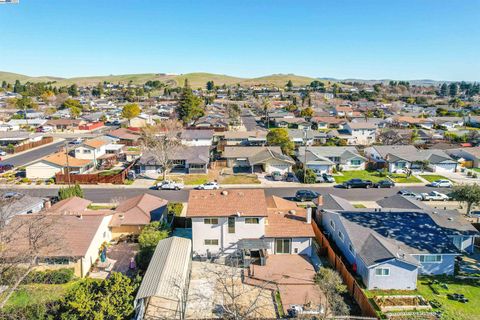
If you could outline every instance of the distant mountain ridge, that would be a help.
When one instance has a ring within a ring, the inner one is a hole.
[[[382,82],[387,84],[391,79],[368,80],[360,79],[339,79],[327,77],[321,77],[317,78],[292,74],[275,74],[253,78],[245,78],[219,74],[200,72],[181,74],[152,73],[138,74],[110,75],[101,76],[79,77],[66,78],[51,76],[42,76],[34,77],[26,75],[9,72],[4,72],[0,71],[0,81],[6,81],[13,84],[17,79],[23,82],[42,82],[55,81],[57,86],[62,86],[74,84],[81,86],[92,85],[106,81],[113,83],[127,83],[142,84],[148,81],[158,80],[173,86],[181,86],[187,78],[192,88],[205,87],[207,81],[213,80],[216,85],[233,85],[237,84],[249,86],[258,85],[267,85],[280,87],[284,87],[287,82],[291,80],[294,86],[303,86],[309,84],[316,79],[325,82],[356,82],[370,84]],[[440,81],[425,79],[423,80],[405,80],[412,84],[419,85],[438,85],[445,82],[453,82],[451,81]]]

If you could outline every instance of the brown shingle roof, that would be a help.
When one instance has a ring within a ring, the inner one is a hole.
[[[59,166],[66,167],[67,165],[67,156],[68,158],[68,166],[71,167],[83,167],[91,163],[91,160],[82,159],[78,159],[70,156],[68,156],[63,152],[59,152],[50,155],[43,158],[43,160],[57,165]]]
[[[190,190],[187,213],[187,217],[224,217],[234,215],[239,215],[242,217],[249,216],[256,217],[267,216],[267,205],[264,190],[256,189],[231,189],[223,191],[215,190]]]
[[[159,220],[159,219],[166,209],[168,202],[167,200],[145,193],[140,195],[130,198],[120,203],[115,210],[114,215],[110,223],[110,226],[132,225],[147,225],[152,221]]]
[[[103,140],[95,139],[91,139],[86,141],[83,143],[85,145],[96,149],[102,146],[107,144],[107,142]]]
[[[78,197],[74,197],[68,198],[60,201],[51,206],[47,211],[48,212],[81,212],[86,210],[88,206],[92,203],[92,201]]]
[[[306,223],[306,209],[297,206],[295,202],[290,201],[274,196],[267,197],[268,209],[268,217],[265,226],[265,237],[314,237],[315,235],[311,224]]]

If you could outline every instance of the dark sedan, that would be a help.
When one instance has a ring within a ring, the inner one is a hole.
[[[298,190],[295,195],[295,200],[303,202],[306,201],[311,201],[319,197],[319,193],[316,192],[311,190]]]
[[[343,183],[343,186],[348,189],[355,188],[369,188],[373,187],[373,185],[372,181],[368,180],[358,179],[352,179]]]
[[[393,188],[395,185],[395,183],[390,180],[382,180],[374,184],[374,187],[377,188]]]

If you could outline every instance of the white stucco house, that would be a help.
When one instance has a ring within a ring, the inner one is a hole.
[[[332,173],[333,169],[348,171],[359,170],[365,170],[367,159],[359,154],[356,148],[352,146],[346,146],[344,147],[340,146],[336,147],[324,146],[326,147],[321,146],[317,147],[300,147],[297,153],[297,158],[300,163],[306,163],[306,167],[320,173]],[[306,151],[306,157],[304,156]]]
[[[37,160],[26,166],[26,177],[30,179],[46,179],[53,178],[56,173],[63,173],[67,172],[76,173],[86,173],[94,167],[93,162],[90,160],[74,158],[74,157],[67,155],[63,152],[58,152]]]
[[[273,147],[255,146],[250,146],[246,147],[242,146],[225,146],[222,156],[227,162],[227,167],[231,168],[235,171],[262,172],[269,173],[276,171],[282,173],[290,172],[295,162],[291,157],[283,154],[280,147],[272,146]]]
[[[80,159],[91,160],[96,166],[98,159],[106,154],[106,147],[108,142],[103,140],[97,139],[93,139],[85,141],[82,145],[74,149],[75,158]]]
[[[300,254],[308,256],[312,255],[312,246],[314,235],[311,217],[311,209],[299,208],[296,203],[274,196],[266,197],[264,191],[259,189],[233,189],[231,190],[217,191],[191,190],[189,198],[187,216],[192,219],[192,235],[194,256],[222,256],[243,253],[244,255],[265,258],[270,254]]]

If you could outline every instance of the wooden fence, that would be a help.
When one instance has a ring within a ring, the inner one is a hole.
[[[364,316],[378,318],[377,313],[367,297],[361,288],[361,287],[347,268],[341,257],[335,253],[328,240],[318,227],[316,223],[312,223],[316,238],[323,255],[328,258],[328,260],[341,276],[350,294],[358,304]]]
[[[28,150],[33,148],[47,144],[53,142],[53,137],[43,137],[41,141],[31,142],[19,145],[9,149],[7,149],[8,152],[13,154]]]
[[[120,172],[116,174],[112,175],[102,175],[101,173],[87,174],[69,174],[57,173],[55,176],[55,184],[99,184],[103,183],[118,184],[124,184],[127,177],[128,172],[134,164],[134,161],[131,164]]]

